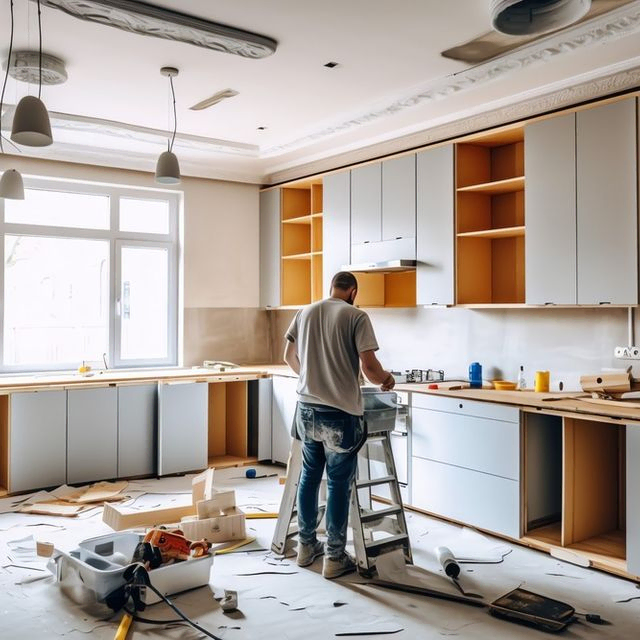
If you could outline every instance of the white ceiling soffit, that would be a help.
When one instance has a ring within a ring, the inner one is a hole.
[[[214,50],[250,58],[263,58],[274,53],[277,47],[277,42],[271,38],[175,11],[141,2],[129,0],[41,0],[41,4],[61,10],[74,17],[103,24],[143,35],[179,41]]]

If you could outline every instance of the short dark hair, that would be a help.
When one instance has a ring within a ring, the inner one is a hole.
[[[331,288],[336,288],[341,290],[346,291],[353,287],[357,289],[358,285],[357,281],[353,273],[346,271],[342,271],[335,274],[332,279],[331,284]]]

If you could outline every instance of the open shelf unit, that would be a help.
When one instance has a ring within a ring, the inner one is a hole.
[[[525,413],[524,541],[540,549],[562,549],[586,558],[594,565],[622,573],[626,572],[626,459],[625,426],[594,420],[533,413]]]
[[[456,299],[458,304],[490,304],[525,303],[524,256],[525,215],[524,206],[524,131],[521,126],[478,137],[456,144]]]
[[[281,188],[281,306],[297,306],[304,305],[322,298],[322,181],[314,181]]]
[[[356,302],[357,307],[407,307],[416,306],[416,269],[404,271],[376,272],[375,273],[361,272],[355,273],[358,283],[358,291]]]

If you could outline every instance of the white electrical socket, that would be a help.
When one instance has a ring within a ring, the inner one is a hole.
[[[617,346],[614,350],[614,357],[619,359],[623,359],[640,360],[640,348],[635,346]]]

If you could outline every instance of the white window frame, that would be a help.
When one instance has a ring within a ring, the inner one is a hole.
[[[81,363],[75,362],[23,365],[5,365],[4,360],[4,293],[5,235],[9,234],[33,236],[105,240],[109,241],[109,342],[107,360],[109,368],[128,368],[158,366],[177,366],[179,358],[179,267],[179,238],[182,192],[172,190],[152,189],[64,180],[23,175],[25,189],[37,189],[110,196],[110,223],[108,229],[90,229],[14,223],[6,223],[4,199],[0,199],[0,262],[2,269],[0,276],[0,373],[67,370],[76,368]],[[167,358],[123,361],[120,356],[120,319],[118,315],[118,299],[121,288],[120,277],[120,251],[123,246],[149,246],[169,249],[168,335]],[[169,230],[167,234],[119,231],[119,197],[152,200],[166,200],[169,204]]]

